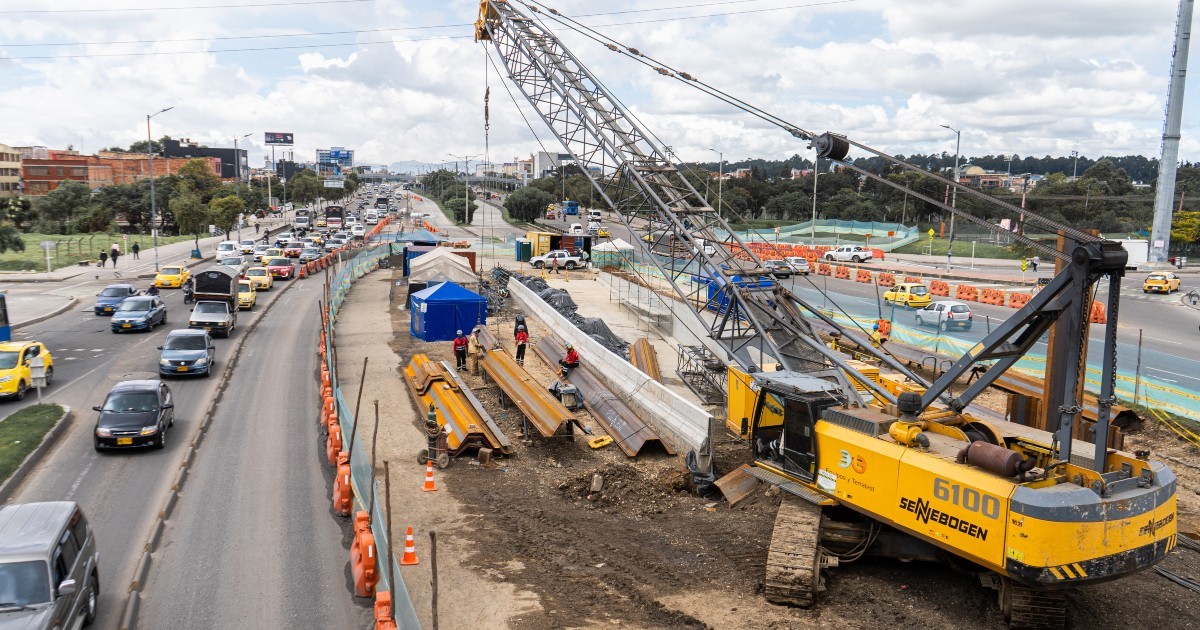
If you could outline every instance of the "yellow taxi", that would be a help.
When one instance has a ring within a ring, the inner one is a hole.
[[[931,296],[927,288],[922,283],[897,283],[882,296],[885,303],[915,308],[924,308],[931,303]]]
[[[1143,289],[1144,293],[1156,292],[1169,293],[1179,290],[1181,281],[1179,277],[1172,273],[1152,273],[1144,280]]]
[[[608,227],[600,226],[597,231],[597,237],[611,237],[611,233]]]
[[[327,223],[326,219],[322,216],[317,218],[315,222],[315,227],[321,228],[322,227],[327,227]]]
[[[49,387],[53,378],[53,362],[51,354],[44,344],[36,341],[0,342],[0,395],[13,397],[21,401],[32,384],[30,361],[33,357],[41,356],[45,362],[45,385]]]
[[[187,281],[190,276],[190,272],[188,268],[184,266],[164,266],[155,277],[154,282],[155,286],[161,288],[179,288]]]
[[[252,310],[256,302],[256,291],[253,281],[246,279],[238,280],[238,302],[240,310]]]
[[[273,280],[267,268],[262,266],[248,268],[245,274],[246,279],[252,283],[256,291],[265,291],[273,288]]]
[[[269,248],[259,255],[259,260],[261,265],[266,265],[267,261],[273,258],[284,257],[283,250],[279,248]]]

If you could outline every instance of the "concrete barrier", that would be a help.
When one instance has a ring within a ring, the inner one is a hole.
[[[712,417],[703,409],[693,404],[663,385],[650,378],[622,357],[615,354],[579,330],[569,321],[522,284],[514,280],[508,283],[510,294],[526,313],[536,316],[566,342],[572,343],[581,354],[584,361],[592,363],[614,393],[621,397],[679,452],[693,451],[706,452]]]

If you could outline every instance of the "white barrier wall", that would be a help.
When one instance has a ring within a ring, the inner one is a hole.
[[[693,450],[706,454],[708,450],[708,439],[712,418],[710,414],[644,374],[624,358],[615,354],[582,332],[524,285],[514,279],[507,284],[510,294],[528,315],[536,316],[565,342],[574,343],[584,362],[596,368],[593,372],[640,415],[678,452]]]

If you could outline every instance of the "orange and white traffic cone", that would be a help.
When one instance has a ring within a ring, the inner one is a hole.
[[[410,525],[407,529],[404,552],[401,559],[400,564],[406,566],[419,564],[419,560],[415,552],[415,544],[412,527]]]
[[[427,462],[427,469],[424,484],[422,490],[426,492],[433,492],[437,490],[434,479],[433,472],[433,468],[432,459]]]

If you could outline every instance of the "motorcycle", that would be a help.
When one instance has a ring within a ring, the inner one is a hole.
[[[185,285],[183,288],[184,303],[187,304],[193,303],[195,301],[193,288],[189,285]]]

